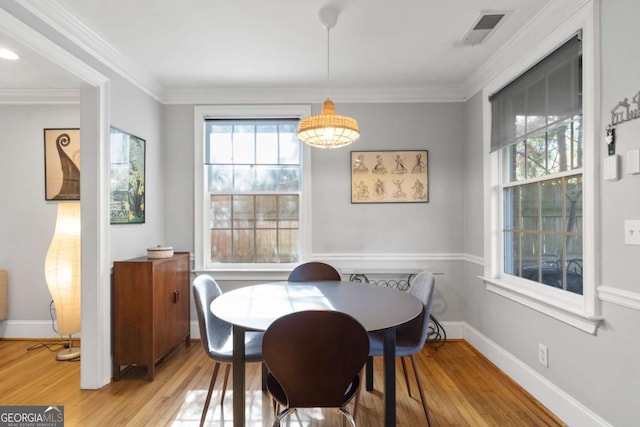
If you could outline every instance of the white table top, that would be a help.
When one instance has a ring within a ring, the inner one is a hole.
[[[398,290],[361,283],[349,282],[288,282],[284,281],[248,286],[225,293],[212,302],[211,309],[216,316],[230,323],[252,330],[266,330],[271,323],[280,317],[298,311],[315,309],[340,311],[349,314],[359,321],[367,331],[381,330],[400,325],[409,321],[419,315],[422,309],[422,303],[410,294]]]

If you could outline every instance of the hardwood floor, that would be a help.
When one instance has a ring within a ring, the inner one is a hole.
[[[0,340],[0,405],[64,405],[65,426],[194,426],[198,424],[214,363],[205,356],[199,342],[194,341],[190,347],[181,346],[157,366],[155,382],[146,382],[144,368],[134,368],[123,374],[122,381],[114,382],[99,390],[79,390],[79,362],[57,362],[53,353],[45,348],[26,350],[35,342]],[[426,393],[434,426],[560,426],[565,425],[464,341],[449,341],[437,351],[427,346],[419,355],[417,362]],[[273,419],[269,397],[260,390],[260,364],[248,364],[247,369],[247,426],[270,426]],[[382,391],[382,361],[376,358],[374,371],[375,391],[362,393],[357,415],[358,427],[376,427],[382,425],[383,396]],[[399,361],[397,365],[397,426],[422,426],[426,423],[415,384],[411,383],[413,397],[409,398]],[[207,426],[232,426],[232,384],[228,386],[223,407],[219,405],[222,380],[219,376],[209,410]],[[340,418],[333,410],[306,410],[299,414],[304,426],[327,426],[340,425]],[[298,426],[294,417],[290,425]],[[410,379],[415,380],[410,370]]]

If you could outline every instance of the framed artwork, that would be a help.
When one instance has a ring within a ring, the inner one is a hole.
[[[145,140],[114,127],[110,127],[110,220],[111,224],[145,223]]]
[[[44,129],[45,176],[45,200],[80,200],[80,129],[75,128],[71,129]]]
[[[429,201],[428,184],[428,150],[408,150],[406,151],[351,151],[351,203],[425,203]]]

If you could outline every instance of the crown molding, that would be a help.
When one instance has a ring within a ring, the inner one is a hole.
[[[80,104],[80,89],[0,89],[0,105],[76,105]]]
[[[151,73],[131,61],[84,23],[55,0],[40,1],[34,0],[15,0],[18,3],[79,47],[105,65],[155,99],[159,101],[162,86]]]
[[[326,96],[326,89],[294,88],[201,87],[185,88],[164,88],[152,74],[123,55],[115,48],[55,0],[40,1],[36,0],[14,0],[19,4],[58,31],[89,54],[152,97],[163,104],[197,104],[280,103],[320,103]],[[461,85],[398,87],[372,87],[332,89],[331,97],[334,101],[344,103],[388,103],[465,102],[506,69],[521,58],[522,52],[535,45],[555,28],[593,0],[560,0],[550,2],[507,43],[486,61]]]
[[[466,101],[472,97],[497,76],[522,59],[523,53],[529,51],[554,30],[573,16],[593,0],[561,0],[550,2],[519,30],[513,37],[482,64],[463,84]]]
[[[203,87],[199,88],[169,88],[163,91],[161,102],[165,104],[223,104],[252,103],[256,104],[267,103],[319,103],[326,98],[326,89],[284,88],[220,88]],[[464,102],[464,88],[460,86],[436,86],[422,87],[381,87],[359,88],[335,88],[331,90],[331,99],[339,103],[383,103],[397,102],[408,103],[431,102]]]
[[[107,81],[107,78],[70,53],[18,19],[6,10],[0,9],[0,27],[3,33],[28,47],[43,57],[51,61],[83,81],[95,85],[100,85]]]

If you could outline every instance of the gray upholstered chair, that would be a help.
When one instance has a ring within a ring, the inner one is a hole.
[[[277,427],[285,416],[297,408],[338,408],[341,414],[355,427],[355,421],[345,407],[360,387],[360,372],[366,361],[369,350],[369,340],[366,330],[356,319],[344,313],[335,311],[310,310],[293,313],[282,317],[273,322],[265,332],[263,342],[263,350],[264,360],[270,373],[267,379],[267,389],[275,400],[286,408],[277,414],[273,426]]]
[[[423,271],[415,277],[410,287],[409,292],[423,303],[423,310],[420,316],[396,329],[396,356],[401,357],[404,376],[410,396],[411,394],[405,359],[410,358],[414,372],[424,412],[429,426],[431,426],[431,422],[427,402],[422,384],[418,373],[414,355],[422,350],[425,344],[429,331],[429,320],[435,283],[433,275],[429,272]],[[383,350],[384,338],[382,334],[376,333],[369,333],[370,347],[369,356],[383,356]]]
[[[315,281],[341,281],[341,275],[335,268],[328,264],[320,262],[308,262],[299,265],[293,269],[288,278],[288,281],[294,282]]]
[[[208,275],[200,275],[193,282],[192,286],[199,327],[202,346],[208,357],[215,361],[213,371],[200,422],[200,426],[204,425],[212,393],[221,363],[226,365],[225,373],[220,402],[222,406],[228,381],[229,371],[233,357],[233,342],[232,325],[214,316],[210,309],[211,302],[222,293],[216,281]],[[247,362],[262,362],[262,332],[245,332],[245,357]]]

